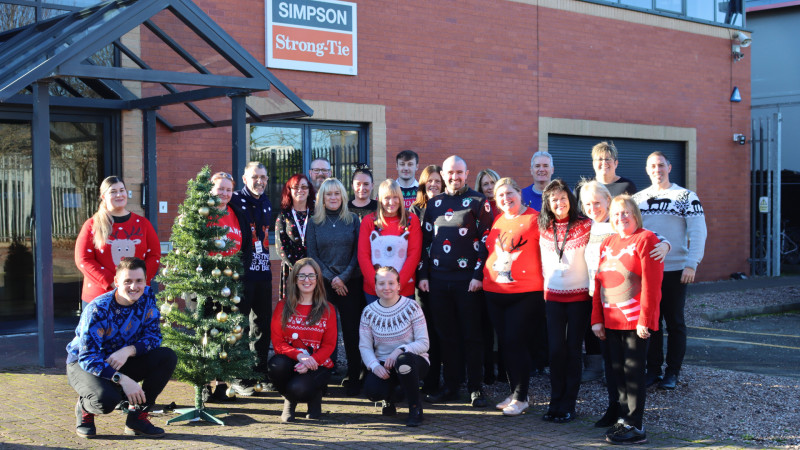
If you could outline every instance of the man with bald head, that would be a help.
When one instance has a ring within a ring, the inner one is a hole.
[[[440,392],[426,397],[427,401],[434,403],[456,400],[463,370],[466,365],[468,391],[470,395],[470,402],[473,407],[485,407],[487,402],[481,388],[483,362],[481,323],[483,297],[479,292],[482,288],[483,268],[488,252],[484,244],[492,223],[493,218],[489,204],[483,195],[469,188],[466,181],[469,174],[466,163],[462,158],[452,155],[443,162],[441,175],[445,185],[445,191],[429,200],[423,223],[423,250],[418,277],[420,290],[430,292],[430,302],[434,325],[440,340],[445,384]]]

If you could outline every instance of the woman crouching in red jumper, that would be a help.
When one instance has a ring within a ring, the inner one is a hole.
[[[658,330],[659,308],[664,264],[648,256],[660,241],[653,233],[642,228],[641,212],[629,195],[621,195],[612,200],[610,211],[611,223],[617,234],[609,236],[601,246],[601,255],[593,298],[592,330],[599,339],[607,341],[609,355],[619,395],[620,413],[619,421],[606,432],[606,440],[613,444],[639,444],[648,442],[642,422],[646,396],[645,365],[650,331]]]
[[[317,419],[321,418],[321,401],[324,389],[331,376],[333,365],[330,357],[337,344],[337,325],[335,312],[327,302],[320,268],[312,258],[302,258],[295,263],[287,281],[287,294],[285,300],[278,303],[272,317],[271,334],[275,355],[269,360],[269,378],[285,399],[283,412],[281,416],[282,422],[290,422],[295,420],[295,409],[298,402],[308,402],[307,419]]]

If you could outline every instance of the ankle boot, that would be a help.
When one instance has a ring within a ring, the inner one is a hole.
[[[617,423],[618,419],[619,419],[620,405],[617,401],[609,405],[605,413],[594,425],[595,427],[600,428],[606,428]]]
[[[416,427],[422,424],[423,420],[423,411],[420,403],[416,405],[409,405],[409,413],[406,424],[409,427]]]
[[[76,434],[81,437],[86,438],[92,438],[96,436],[96,429],[94,421],[94,415],[83,410],[79,399],[75,406],[76,424]]]
[[[322,395],[322,391],[320,390],[313,399],[308,402],[308,409],[306,417],[308,419],[317,420],[321,419],[322,411],[321,405]]]
[[[604,374],[604,363],[602,355],[584,355],[584,367],[581,378],[581,383],[584,383],[602,379]]]
[[[165,433],[163,429],[155,426],[149,421],[149,411],[153,405],[146,405],[144,406],[139,406],[129,410],[124,431],[124,434],[142,436],[152,438],[162,437]]]
[[[282,422],[287,423],[295,421],[295,411],[297,403],[285,399],[284,404],[283,411],[280,417]]]

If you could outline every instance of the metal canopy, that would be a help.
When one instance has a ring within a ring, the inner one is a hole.
[[[82,107],[119,110],[142,109],[157,109],[156,119],[173,132],[232,125],[230,104],[224,102],[226,97],[246,96],[247,122],[312,116],[312,110],[190,0],[115,0],[9,31],[0,34],[0,103],[33,105],[33,85],[40,80],[48,83],[51,106]]]

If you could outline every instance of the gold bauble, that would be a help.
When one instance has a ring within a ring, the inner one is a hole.
[[[225,241],[221,239],[215,239],[214,242],[215,247],[219,249],[223,249],[225,246]]]
[[[237,341],[235,336],[234,335],[230,335],[226,337],[226,342],[229,344],[233,344]]]
[[[208,207],[203,206],[198,209],[198,213],[202,216],[205,217],[209,215],[210,213],[210,211]]]
[[[234,295],[231,299],[231,301],[235,304],[239,304],[241,300],[241,299],[238,295]]]
[[[216,328],[212,328],[214,329],[211,329],[209,333],[210,333],[212,337],[216,337],[219,333],[219,329],[218,331]]]
[[[171,306],[169,304],[165,303],[163,303],[160,308],[160,312],[162,316],[165,316],[169,314],[171,310]]]
[[[264,389],[263,384],[259,382],[255,384],[254,389],[255,392],[262,392]]]
[[[232,268],[231,270],[230,267],[226,267],[225,271],[224,269],[224,274],[229,277],[231,277],[233,274]]]
[[[227,321],[228,319],[228,315],[224,312],[220,311],[216,316],[216,318],[219,322],[223,323]]]
[[[214,197],[208,199],[207,204],[210,207],[216,206],[216,201]]]
[[[224,297],[228,297],[231,295],[231,291],[229,287],[225,286],[226,287],[223,287],[221,291],[221,295]]]
[[[232,306],[231,307],[231,311],[234,312],[238,312],[239,310],[238,306],[234,305]]]
[[[221,276],[222,272],[218,268],[214,268],[211,273],[213,277],[217,278]]]
[[[198,265],[195,270],[196,270],[197,275],[198,274],[202,274],[203,270],[202,266],[200,265]]]
[[[236,397],[236,394],[232,387],[229,387],[226,391],[226,396],[230,398],[232,398]]]
[[[174,298],[172,296],[168,296],[167,298],[166,296],[166,301],[168,304],[172,304],[174,302]]]
[[[237,333],[233,336],[235,336],[237,340],[241,340],[243,338],[243,334],[240,332],[241,333]]]
[[[232,276],[233,279],[235,280],[239,280],[240,276],[238,272],[234,272]]]
[[[243,328],[239,325],[236,325],[233,329],[233,333],[236,334],[242,333]]]
[[[227,352],[223,351],[219,353],[220,360],[221,359],[227,359],[228,355],[227,356]]]

